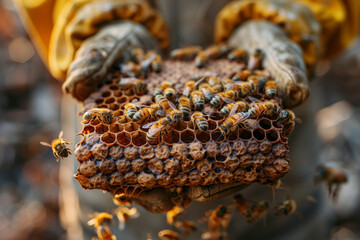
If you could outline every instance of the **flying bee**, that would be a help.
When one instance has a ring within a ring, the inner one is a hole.
[[[159,236],[160,240],[179,240],[179,234],[176,232],[168,229],[164,229],[166,230],[163,230],[158,233],[158,238]]]
[[[160,109],[160,105],[156,104],[151,104],[150,107],[145,107],[136,112],[133,116],[132,119],[133,122],[137,122],[143,124],[145,121],[150,120],[155,120],[160,116],[164,117],[165,116],[165,112],[161,110]]]
[[[196,55],[195,59],[195,63],[196,67],[200,68],[204,67],[204,65],[208,62],[209,58],[206,54],[205,51],[201,51]]]
[[[249,59],[248,65],[248,69],[251,71],[255,70],[256,69],[262,68],[262,63],[264,56],[264,54],[262,50],[258,48],[252,53],[252,54]]]
[[[315,169],[315,173],[314,180],[315,184],[318,184],[319,182],[323,182],[327,183],[328,187],[329,197],[330,195],[331,199],[336,200],[340,189],[340,185],[346,183],[348,180],[348,172],[339,165],[338,163],[334,162],[325,162],[325,163],[318,165]]]
[[[296,202],[288,197],[287,200],[283,201],[281,205],[280,205],[275,208],[276,212],[276,215],[285,216],[286,216],[290,215],[295,212],[296,208]]]
[[[194,112],[191,117],[191,121],[193,122],[194,126],[196,126],[203,131],[207,131],[209,127],[208,123],[204,116],[201,112]]]
[[[233,81],[246,81],[247,79],[251,74],[252,73],[248,70],[246,69],[244,70],[243,70],[239,73],[235,74],[232,78]]]
[[[235,113],[240,112],[247,112],[248,110],[248,106],[245,102],[241,101],[239,101],[235,103],[229,103],[223,107],[220,111],[220,115],[224,116],[228,116],[234,107],[235,109]]]
[[[156,97],[156,95],[162,95],[164,90],[168,88],[172,88],[173,87],[171,83],[169,81],[165,81],[161,83],[160,87],[155,88],[154,91],[153,96]]]
[[[185,209],[183,207],[175,206],[171,209],[172,210],[167,211],[166,215],[167,219],[167,223],[171,225],[173,225],[177,220],[179,216],[183,213]]]
[[[135,94],[141,96],[147,93],[147,84],[142,80],[137,78],[133,78],[131,77],[129,78],[121,78],[119,82],[120,89],[125,90],[130,90]]]
[[[177,109],[175,105],[170,101],[167,99],[162,95],[156,95],[155,98],[156,103],[165,111],[175,110]]]
[[[195,58],[198,53],[202,50],[202,48],[198,46],[189,46],[189,47],[178,49],[174,49],[176,50],[171,51],[170,56],[172,59],[183,60],[190,60]]]
[[[261,201],[256,204],[252,206],[251,210],[252,220],[251,222],[253,222],[257,221],[267,213],[269,209],[269,204],[265,201]]]
[[[226,92],[222,92],[218,93],[214,96],[210,102],[210,105],[215,108],[219,108],[220,107],[225,103],[230,103],[235,102],[235,100],[239,97],[237,92],[233,90],[227,90]]]
[[[295,122],[301,123],[301,120],[295,116],[294,112],[290,110],[281,110],[279,114],[279,121],[281,122],[284,127],[283,128],[283,132],[285,136],[288,136],[292,132],[295,125]]]
[[[188,98],[189,98],[191,93],[195,88],[195,81],[191,80],[190,80],[186,82],[185,85],[184,89],[183,90],[183,95]]]
[[[168,130],[172,128],[172,119],[169,117],[163,117],[157,121],[146,124],[143,127],[144,129],[149,128],[149,131],[147,132],[146,139],[149,143],[151,143],[158,139],[161,141],[163,134],[167,134]]]
[[[205,102],[204,94],[200,91],[198,90],[196,90],[191,92],[191,100],[195,107],[195,108],[200,110],[204,108]]]
[[[279,110],[276,105],[276,104],[273,103],[268,101],[266,102],[261,102],[258,100],[252,97],[248,97],[253,103],[253,105],[248,111],[252,117],[257,117],[259,118],[264,115],[267,116],[273,117],[277,115]]]
[[[197,230],[196,225],[193,221],[189,221],[183,220],[185,221],[176,221],[174,225],[175,228],[182,231],[184,235],[186,235]]]
[[[211,230],[215,230],[226,229],[230,222],[231,218],[231,214],[226,206],[222,205],[219,205],[215,210],[211,210],[206,213],[207,216],[208,214],[208,228]]]
[[[191,113],[191,103],[189,98],[184,96],[182,96],[181,98],[180,96],[179,103],[179,109],[182,113],[184,117],[185,118],[189,117]]]
[[[105,108],[93,108],[85,112],[84,116],[83,114],[83,119],[82,123],[86,124],[90,122],[91,121],[98,119],[99,121],[104,123],[107,124],[111,124],[114,117],[114,114],[112,110]]]
[[[62,138],[63,134],[63,131],[60,131],[58,138],[59,139],[54,139],[51,144],[46,142],[40,142],[41,145],[47,146],[52,148],[53,154],[57,159],[57,163],[59,160],[59,159],[68,157],[69,153],[71,156],[71,151],[67,146],[68,144],[72,144],[66,140]]]
[[[248,52],[243,49],[237,48],[239,49],[235,49],[230,52],[227,56],[228,59],[232,61],[246,61],[248,57]]]
[[[118,219],[119,223],[119,228],[120,230],[124,230],[125,226],[125,223],[131,219],[136,218],[140,215],[135,207],[131,208],[129,208],[125,206],[121,206],[116,209],[115,208],[115,213]]]
[[[250,115],[250,113],[248,112],[239,112],[237,113],[233,113],[235,114],[230,113],[228,118],[226,118],[220,127],[220,130],[224,136],[227,136],[236,131],[239,127],[244,127],[244,126],[242,122],[246,120]]]
[[[116,240],[116,238],[112,233],[109,226],[110,225],[113,218],[112,215],[109,214],[105,212],[102,212],[95,215],[91,215],[92,219],[88,221],[88,225],[91,226],[93,225],[95,228],[96,233],[99,239],[100,240]]]
[[[127,103],[124,108],[125,116],[131,119],[132,119],[134,115],[137,111],[137,106],[131,103]]]
[[[127,196],[123,193],[119,194],[114,195],[113,199],[113,203],[119,206],[130,206],[132,202],[132,200],[130,198],[126,197]]]
[[[175,102],[177,100],[177,96],[176,92],[174,88],[169,88],[171,87],[167,88],[166,88],[163,93],[166,98],[172,102]]]
[[[268,80],[265,84],[265,92],[266,96],[270,98],[274,98],[276,96],[277,92],[277,86],[275,80]]]
[[[235,205],[240,214],[244,217],[247,222],[252,222],[253,220],[252,211],[250,206],[248,202],[248,201],[245,200],[241,194],[238,194],[234,196],[234,199]]]
[[[145,58],[145,54],[143,50],[144,49],[139,48],[135,48],[131,50],[131,58],[136,64],[140,64],[141,61]]]
[[[126,75],[132,78],[136,78],[135,77],[140,75],[141,71],[141,66],[133,62],[130,61],[120,65],[121,72]]]
[[[252,84],[248,82],[238,81],[236,82],[235,83],[234,90],[235,90],[239,93],[239,97],[243,98],[247,96],[252,93],[253,93],[254,90]]]

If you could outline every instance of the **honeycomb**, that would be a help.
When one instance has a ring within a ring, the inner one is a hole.
[[[164,188],[199,185],[207,185],[236,182],[246,184],[256,183],[264,184],[280,178],[290,170],[288,154],[288,139],[283,132],[283,125],[278,123],[278,117],[272,118],[265,116],[258,119],[250,118],[246,120],[247,128],[240,128],[235,132],[227,136],[222,135],[219,127],[225,119],[218,110],[206,106],[202,111],[210,128],[206,131],[202,131],[196,128],[190,119],[183,120],[173,128],[170,134],[166,134],[161,140],[150,143],[145,139],[148,130],[136,123],[125,119],[121,122],[114,117],[111,124],[105,124],[96,119],[84,124],[81,132],[82,140],[76,145],[75,154],[79,164],[75,177],[84,189],[100,189],[108,191],[114,194],[124,193],[134,196],[141,191],[154,188]],[[103,86],[89,96],[84,102],[84,112],[89,109],[96,108],[107,108],[113,110],[115,116],[124,116],[124,104],[135,101],[145,105],[149,105],[154,102],[152,92],[163,81],[170,81],[178,92],[182,92],[185,84],[195,74],[210,72],[216,72],[222,77],[231,77],[236,73],[246,68],[245,64],[224,59],[210,61],[207,65],[200,69],[192,62],[173,60],[164,60],[161,73],[150,72],[147,79],[148,95],[138,96],[120,89],[119,82],[121,75],[120,70],[113,70],[106,76]],[[252,96],[262,101],[273,101],[278,107],[282,107],[280,98],[269,99],[263,94],[253,92]],[[264,75],[269,74],[264,70],[255,70]],[[250,99],[246,97],[241,100],[250,104]]]

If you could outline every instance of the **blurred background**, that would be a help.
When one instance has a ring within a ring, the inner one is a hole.
[[[52,78],[36,53],[20,21],[10,0],[0,0],[0,186],[0,239],[8,240],[25,239],[66,239],[66,233],[59,219],[59,166],[52,154],[51,149],[40,145],[39,141],[50,141],[57,136],[62,127],[60,109],[62,96],[61,84]],[[319,77],[313,84],[314,92],[317,96],[313,103],[317,112],[314,120],[317,128],[319,157],[316,161],[336,160],[349,170],[350,177],[349,182],[342,187],[339,200],[336,204],[328,202],[334,217],[332,228],[328,235],[328,239],[360,239],[360,204],[359,200],[360,142],[360,41],[356,45],[333,63],[324,62],[319,65],[317,72]],[[64,161],[73,161],[72,157]],[[307,176],[311,178],[312,172]],[[68,178],[72,178],[71,173]]]

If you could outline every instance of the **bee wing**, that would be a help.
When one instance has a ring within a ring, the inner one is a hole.
[[[240,117],[234,124],[234,125],[239,123],[247,119],[248,117],[249,119],[250,113],[248,112],[239,112],[241,113],[236,113],[240,115]]]
[[[140,101],[136,98],[134,98],[131,103],[138,103]]]
[[[176,106],[175,105],[175,104],[170,101],[168,101],[169,106],[174,110],[177,110]]]
[[[156,115],[157,115],[161,117],[162,117],[166,116],[166,112],[163,110],[157,110]]]
[[[63,135],[63,131],[60,131],[59,134],[58,138],[61,139]]]
[[[164,126],[165,125],[162,125],[158,127],[153,129],[150,129],[148,132],[149,135],[154,135],[158,133]]]
[[[233,99],[225,97],[222,97],[222,100],[226,103],[234,103],[235,101]]]
[[[204,95],[212,95],[213,94],[211,90],[204,88],[201,89]]]
[[[229,117],[236,113],[237,110],[239,105],[237,102],[232,108],[230,112],[228,117]]]
[[[248,97],[248,98],[251,102],[256,103],[261,103],[261,101],[253,97],[249,96]]]
[[[301,124],[302,122],[303,124],[303,120],[297,117],[295,117],[294,121]]]
[[[203,76],[197,80],[195,84],[195,89],[198,89],[198,86],[203,83],[206,79],[206,78],[207,77]]]
[[[41,145],[45,146],[52,147],[50,143],[44,142],[40,142]]]
[[[144,125],[143,124],[143,128],[147,129],[148,128],[149,128],[153,125],[159,121],[155,121],[153,122],[148,123]]]

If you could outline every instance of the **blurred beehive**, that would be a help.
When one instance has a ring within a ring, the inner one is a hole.
[[[141,190],[159,187],[167,188],[177,186],[208,185],[219,183],[237,182],[247,184],[256,182],[261,183],[266,183],[280,178],[290,170],[289,166],[287,137],[282,134],[283,126],[278,123],[278,116],[274,120],[265,115],[259,119],[246,119],[247,128],[240,128],[234,133],[225,137],[218,128],[225,119],[218,111],[207,106],[202,110],[209,125],[209,131],[202,131],[196,128],[190,119],[182,121],[172,129],[171,133],[164,136],[161,142],[148,143],[146,136],[148,130],[131,121],[120,123],[114,118],[111,124],[105,124],[97,120],[91,121],[83,126],[81,133],[83,140],[76,145],[75,154],[80,164],[75,177],[84,189],[100,189],[115,193],[135,194]],[[245,68],[244,64],[221,59],[211,61],[204,68],[199,69],[191,62],[168,60],[163,63],[163,69],[161,73],[150,73],[148,77],[148,84],[149,94],[141,97],[133,94],[127,95],[119,88],[120,70],[109,73],[105,80],[105,84],[96,92],[92,94],[84,102],[85,110],[93,108],[107,108],[113,110],[115,116],[122,116],[124,112],[124,105],[137,99],[140,103],[148,105],[153,102],[151,92],[164,81],[170,81],[178,92],[182,92],[184,85],[194,74],[210,72],[217,72],[220,77],[230,77]],[[254,93],[254,97],[262,101],[266,100],[264,94]],[[278,97],[271,101],[276,102],[281,107],[281,101]],[[248,98],[241,99],[250,103]]]

